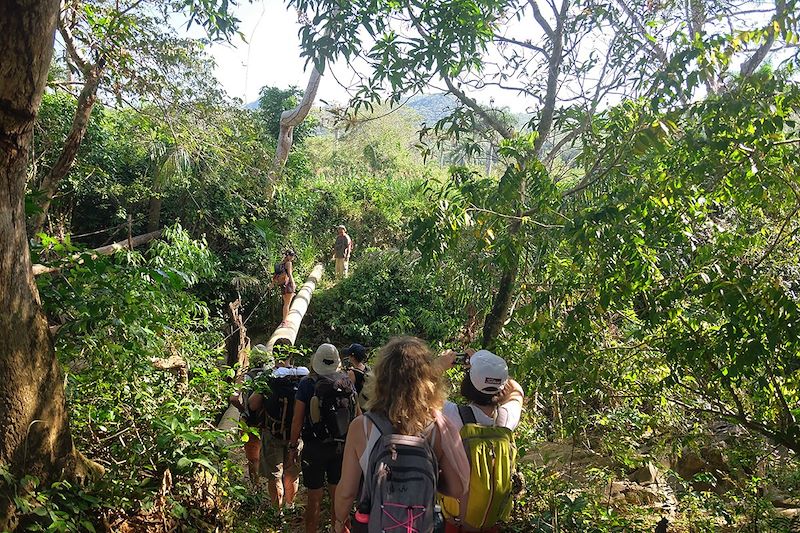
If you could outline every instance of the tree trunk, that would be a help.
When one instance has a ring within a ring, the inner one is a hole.
[[[516,257],[513,262],[505,266],[500,282],[499,287],[494,299],[491,311],[486,317],[484,323],[482,344],[484,348],[491,349],[494,345],[497,337],[501,331],[507,319],[513,296],[519,267],[519,257]]]
[[[32,274],[25,223],[24,199],[27,167],[35,119],[41,100],[53,51],[54,34],[59,8],[59,0],[0,0],[0,141],[0,277],[0,422],[0,464],[10,469],[16,479],[32,474],[45,484],[65,474],[70,476],[86,465],[82,456],[75,451],[69,430],[62,376]],[[15,510],[12,498],[17,490],[0,480],[0,530],[15,529]]]
[[[554,30],[544,21],[539,21],[542,28],[552,41],[552,48],[548,62],[548,75],[545,96],[541,116],[537,130],[537,136],[534,142],[534,154],[537,159],[541,159],[545,142],[552,129],[555,113],[561,68],[563,60],[564,26],[569,5],[569,0],[562,0],[562,2]],[[504,267],[499,287],[492,305],[492,309],[484,321],[483,338],[483,345],[488,348],[493,346],[507,319],[511,308],[519,267],[520,260],[518,256]],[[509,226],[509,232],[514,239],[521,229],[521,224],[516,220]],[[522,204],[526,202],[527,192],[526,182],[523,178],[520,184],[520,199]]]
[[[313,66],[306,89],[300,102],[295,108],[282,112],[280,119],[280,126],[275,156],[269,177],[267,192],[267,196],[271,198],[274,194],[274,190],[288,158],[293,142],[293,129],[305,119],[314,103],[322,74]]]
[[[43,229],[52,200],[62,179],[68,174],[75,162],[80,147],[86,132],[91,114],[97,98],[97,90],[102,77],[104,62],[101,58],[96,64],[86,69],[85,74],[85,84],[78,98],[76,110],[71,129],[65,141],[60,156],[43,180],[39,188],[42,194],[39,204],[40,211],[32,216],[31,225],[32,236],[38,233]]]
[[[162,203],[162,199],[159,195],[160,191],[154,191],[154,195],[150,197],[149,203],[147,233],[158,231],[160,224],[160,219]]]

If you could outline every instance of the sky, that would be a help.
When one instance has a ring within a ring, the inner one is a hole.
[[[260,88],[266,85],[284,88],[294,85],[302,89],[306,86],[309,74],[301,57],[300,40],[298,34],[300,27],[295,10],[287,8],[284,0],[256,0],[252,3],[244,2],[235,7],[235,14],[240,20],[240,32],[246,37],[247,43],[237,37],[229,43],[213,43],[208,49],[216,63],[215,75],[231,97],[241,98],[247,104],[257,99]],[[348,92],[343,86],[353,85],[357,79],[351,67],[343,61],[338,61],[323,74],[317,96],[317,102],[346,104],[349,100]],[[516,95],[502,90],[496,91],[488,90],[474,95],[479,102],[488,103],[490,98],[496,99],[498,105],[504,105],[518,111],[524,111]],[[428,93],[442,93],[442,88],[432,87]]]
[[[295,11],[288,11],[283,0],[265,0],[252,3],[244,3],[236,9],[237,16],[241,21],[240,30],[249,42],[245,42],[235,37],[231,43],[216,43],[210,46],[209,51],[216,61],[216,76],[231,97],[241,98],[244,102],[251,102],[257,99],[260,87],[267,85],[283,88],[295,85],[302,89],[306,86],[309,74],[305,69],[304,60],[300,58],[301,51],[298,33],[300,27]],[[329,72],[322,77],[317,100],[345,103],[348,99],[347,91],[339,85]],[[339,80],[346,84],[352,82],[352,75],[346,65],[334,65],[333,72]]]

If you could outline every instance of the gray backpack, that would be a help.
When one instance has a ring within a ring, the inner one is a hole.
[[[382,414],[370,412],[364,415],[372,422],[381,435],[370,452],[367,470],[364,474],[361,495],[358,508],[362,516],[368,514],[368,533],[380,533],[387,531],[412,531],[420,533],[431,533],[434,528],[434,509],[437,489],[438,465],[433,445],[433,425],[429,426],[421,437],[395,434],[390,421]]]

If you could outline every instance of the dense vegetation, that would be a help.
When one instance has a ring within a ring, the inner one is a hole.
[[[303,95],[297,88],[264,87],[255,106],[230,100],[209,76],[204,41],[177,35],[169,20],[186,12],[214,38],[230,38],[237,24],[224,1],[119,4],[102,0],[65,4],[59,30],[68,54],[54,58],[36,124],[28,172],[26,201],[32,262],[58,268],[35,278],[61,367],[72,434],[78,450],[105,470],[104,475],[52,482],[0,462],[0,493],[16,510],[6,523],[33,531],[277,530],[282,522],[266,508],[267,496],[246,485],[237,454],[240,439],[215,429],[237,369],[226,366],[227,304],[240,297],[251,336],[257,339],[280,321],[279,298],[267,289],[273,264],[286,246],[299,252],[295,275],[300,281],[315,263],[330,256],[334,227],[343,222],[356,243],[352,276],[335,284],[326,279],[315,295],[300,334],[300,344],[360,342],[374,349],[396,334],[417,334],[438,347],[490,346],[508,359],[529,396],[526,417],[517,437],[526,484],[508,528],[513,531],[650,531],[663,516],[675,531],[786,531],[800,520],[800,363],[800,239],[800,87],[797,82],[797,10],[792,2],[736,6],[724,2],[634,3],[471,1],[387,3],[294,0],[288,3],[309,15],[301,32],[304,55],[319,69],[337,59],[367,70],[347,107],[319,105],[294,133],[292,153],[274,185],[274,156],[281,112],[294,107]],[[512,90],[531,109],[502,109],[470,97],[490,86]],[[90,253],[92,248],[156,230],[161,237],[138,249],[107,256]],[[537,26],[539,34],[522,38],[515,16]],[[414,97],[441,80],[449,94]],[[72,94],[72,75],[80,75],[83,92]]]

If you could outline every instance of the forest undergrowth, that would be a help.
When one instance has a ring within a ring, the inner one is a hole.
[[[196,15],[213,40],[231,38],[238,21],[215,2],[96,2],[64,3],[59,36],[78,44],[53,60],[35,122],[24,181],[29,234],[16,239],[37,269],[26,272],[30,306],[51,332],[38,356],[58,359],[48,377],[66,403],[65,433],[103,476],[68,480],[44,469],[32,475],[28,461],[43,456],[35,438],[44,413],[61,408],[26,383],[30,416],[21,441],[12,460],[0,460],[0,519],[20,531],[287,531],[299,527],[300,509],[283,518],[268,507],[266,492],[247,483],[241,456],[243,426],[227,433],[216,428],[240,369],[229,364],[230,304],[237,301],[254,343],[280,323],[280,297],[270,284],[275,263],[289,247],[298,253],[292,269],[299,286],[318,261],[327,265],[296,342],[306,356],[320,342],[361,343],[373,352],[395,335],[417,335],[436,350],[488,347],[504,357],[526,392],[525,416],[516,436],[523,481],[507,532],[800,532],[800,221],[800,100],[797,10],[792,3],[765,4],[744,19],[726,2],[642,3],[566,2],[537,17],[537,2],[454,0],[411,8],[409,3],[293,0],[288,4],[312,16],[301,18],[300,45],[310,67],[357,56],[372,68],[348,105],[318,104],[294,130],[288,160],[274,165],[282,113],[304,101],[300,89],[265,87],[252,105],[229,98],[213,77],[205,40],[179,37],[169,23],[173,8]],[[350,277],[334,283],[330,257],[337,225],[344,223],[355,244]],[[510,76],[526,112],[480,102],[467,94]],[[511,38],[506,31],[514,15],[542,28],[543,45]],[[92,250],[157,232],[145,245],[107,255]],[[417,94],[441,75],[448,94]],[[385,21],[414,20],[412,36],[400,34]],[[89,92],[72,94],[73,75]],[[489,47],[506,60],[486,62]],[[0,393],[0,407],[15,404]]]

